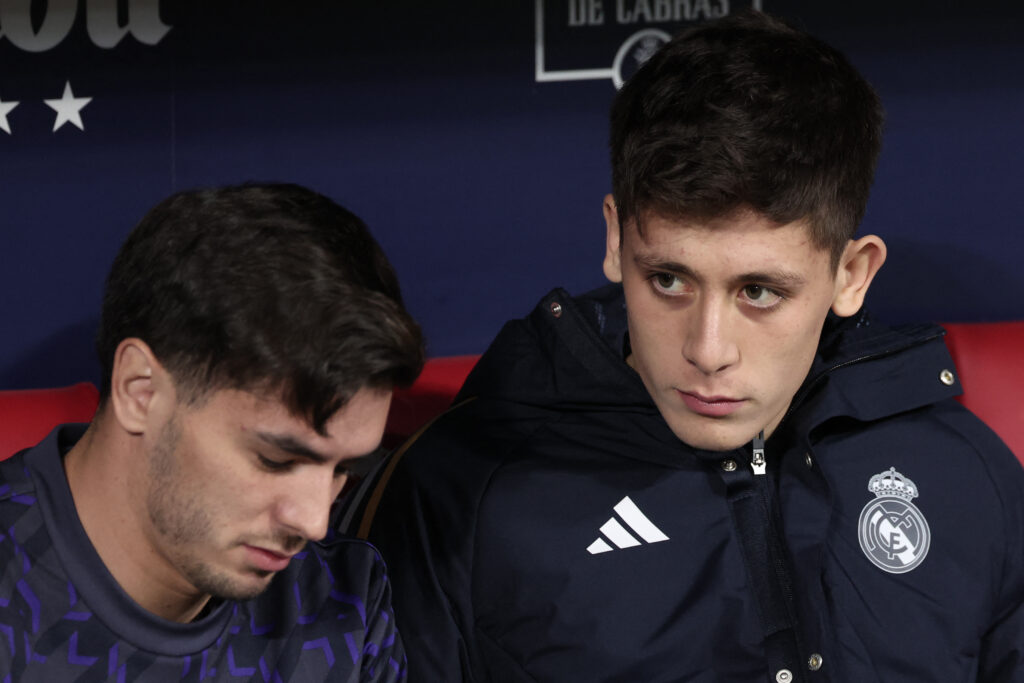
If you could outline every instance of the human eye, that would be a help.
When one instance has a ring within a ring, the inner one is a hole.
[[[764,310],[769,310],[779,306],[786,297],[780,293],[770,288],[757,284],[748,284],[742,288],[741,293],[745,302],[754,307]]]
[[[667,272],[656,272],[651,274],[648,278],[655,293],[662,296],[671,297],[681,296],[686,293],[687,286],[683,280],[674,274]]]
[[[256,455],[257,461],[264,470],[272,472],[284,472],[290,469],[294,462],[290,460],[284,461],[280,461],[269,458],[257,453]]]

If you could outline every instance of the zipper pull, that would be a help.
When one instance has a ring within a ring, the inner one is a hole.
[[[755,475],[765,475],[766,471],[765,444],[763,429],[753,440],[753,446],[751,466]]]

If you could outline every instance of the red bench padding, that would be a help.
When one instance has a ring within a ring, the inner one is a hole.
[[[1024,463],[1024,320],[1011,322],[944,324],[947,330],[946,343],[954,359],[964,393],[959,400],[987,423],[1010,447]]]
[[[92,383],[82,382],[69,386],[60,388],[0,391],[0,459],[4,459],[23,449],[34,445],[40,441],[58,424],[66,422],[88,422],[93,418],[98,402],[99,392]]]
[[[990,425],[1024,462],[1024,321],[947,324],[946,342],[953,356],[964,391],[961,401]],[[89,421],[95,411],[99,393],[90,383],[80,383],[73,386],[51,389],[0,391],[0,460],[41,440],[57,423]],[[410,389],[396,390],[388,422],[384,445],[393,447],[446,409],[480,356],[474,355],[435,358],[428,361],[421,376]]]

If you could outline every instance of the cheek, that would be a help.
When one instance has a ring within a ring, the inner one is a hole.
[[[664,301],[651,292],[648,283],[639,277],[630,277],[624,284],[625,297],[629,329],[631,338],[641,337],[646,338],[662,338],[678,325],[677,316],[667,309]]]
[[[645,311],[642,306],[628,308],[628,324],[631,354],[635,362],[640,361],[641,365],[647,367],[664,364],[667,358],[680,355],[676,337],[672,332],[671,318],[663,315],[658,316]]]
[[[252,502],[266,488],[254,477],[255,467],[245,467],[242,456],[227,444],[214,440],[203,442],[188,440],[181,457],[179,477],[182,485],[187,487],[209,512],[219,518],[236,517],[252,514]]]
[[[794,382],[802,382],[812,362],[817,349],[824,320],[826,314],[808,309],[795,316],[788,317],[776,326],[773,333],[777,342],[773,356],[780,372],[784,371],[788,379]]]

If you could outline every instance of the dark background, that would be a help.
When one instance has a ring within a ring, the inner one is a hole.
[[[12,133],[0,132],[0,388],[50,386],[99,378],[92,349],[103,278],[122,239],[150,206],[177,189],[250,180],[282,180],[306,183],[365,218],[400,273],[409,307],[425,327],[431,355],[481,352],[505,319],[525,314],[545,291],[558,284],[578,293],[600,284],[603,243],[602,197],[609,189],[605,119],[614,88],[611,80],[536,81],[537,9],[543,21],[546,70],[609,69],[620,46],[637,31],[654,27],[673,33],[686,22],[616,23],[617,1],[632,18],[639,0],[603,0],[604,25],[570,26],[567,1],[303,2],[118,2],[119,22],[128,27],[149,8],[171,29],[155,46],[128,35],[110,49],[96,46],[87,24],[102,2],[0,0],[0,100],[21,102],[7,117]],[[869,295],[869,306],[885,321],[974,321],[1024,318],[1021,154],[1024,148],[1024,13],[1018,5],[927,1],[834,3],[787,0],[763,0],[765,10],[783,16],[842,49],[880,91],[889,116],[885,144],[863,231],[883,235],[891,256]],[[59,98],[67,80],[77,96],[94,98],[80,111],[85,131],[68,124],[53,132],[55,113],[42,100]],[[66,37],[45,51],[26,51],[24,31],[10,39],[25,14],[41,37],[74,12]],[[647,1],[647,5],[717,12],[750,4],[720,0]]]

